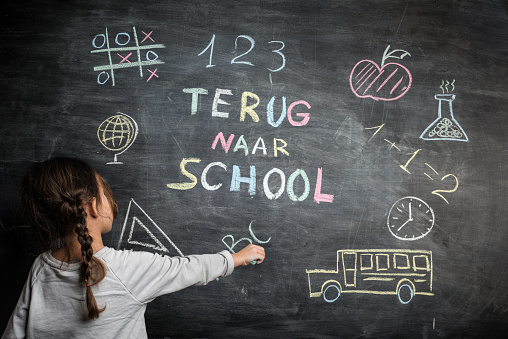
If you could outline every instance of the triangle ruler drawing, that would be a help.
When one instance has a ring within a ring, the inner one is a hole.
[[[174,250],[181,256],[184,256],[180,250],[172,240],[168,236],[153,220],[132,198],[129,203],[126,215],[117,248],[120,249],[132,249],[136,250],[145,248],[149,248],[156,251],[168,254]]]

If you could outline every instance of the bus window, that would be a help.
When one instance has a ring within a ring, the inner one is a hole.
[[[345,286],[352,287],[356,287],[356,282],[357,264],[356,259],[357,261],[357,253],[355,252],[344,252],[343,255],[343,264],[344,272]]]
[[[343,266],[345,270],[356,270],[356,261],[357,253],[345,252],[343,254]]]
[[[361,254],[361,270],[368,270],[373,269],[373,265],[372,254]]]
[[[379,271],[383,270],[387,270],[390,268],[389,261],[389,255],[387,254],[377,254],[376,257],[377,270]]]
[[[401,269],[408,269],[410,268],[410,264],[409,259],[407,254],[394,253],[394,268]]]
[[[413,258],[413,266],[415,271],[418,270],[422,270],[429,271],[430,269],[429,259],[428,256],[422,255],[415,256]]]

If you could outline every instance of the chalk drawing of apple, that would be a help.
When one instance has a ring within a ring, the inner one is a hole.
[[[375,100],[388,101],[396,100],[404,95],[408,91],[411,86],[412,78],[410,71],[405,67],[398,63],[384,63],[389,58],[402,59],[406,56],[410,56],[409,52],[403,50],[397,49],[388,53],[390,46],[388,46],[383,55],[382,62],[380,68],[374,61],[368,60],[363,60],[358,62],[354,67],[350,76],[350,85],[351,89],[356,96],[362,98],[371,98]]]

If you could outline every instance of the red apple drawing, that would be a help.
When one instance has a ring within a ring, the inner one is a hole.
[[[378,66],[374,61],[368,60],[362,60],[355,65],[350,76],[350,85],[351,89],[356,96],[362,98],[370,97],[375,100],[390,101],[395,100],[403,96],[410,88],[412,80],[411,74],[407,68],[398,63],[384,63],[386,59],[391,58],[401,59],[410,54],[406,51],[398,49],[388,53],[389,45],[384,52],[381,67]],[[394,54],[399,52],[403,53],[398,56]]]

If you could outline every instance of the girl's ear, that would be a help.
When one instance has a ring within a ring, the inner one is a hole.
[[[89,214],[94,218],[98,216],[97,201],[95,197],[94,197],[91,202],[90,201],[88,208],[89,206]]]

